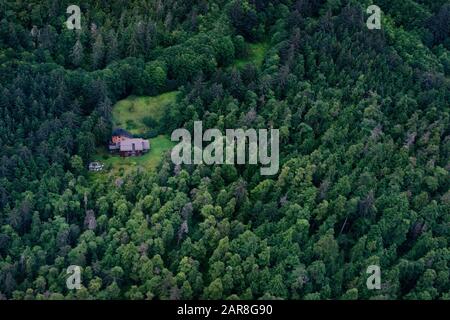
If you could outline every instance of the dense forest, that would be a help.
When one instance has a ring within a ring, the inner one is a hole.
[[[446,0],[305,0],[81,0],[81,31],[66,28],[67,9],[73,0],[0,0],[0,299],[450,299],[450,3]],[[274,176],[261,176],[258,165],[174,165],[166,152],[155,171],[135,170],[122,174],[94,175],[86,169],[97,149],[108,142],[113,128],[112,110],[116,102],[129,96],[154,96],[177,90],[177,101],[169,106],[157,125],[157,134],[169,134],[178,127],[192,130],[194,121],[201,120],[207,128],[278,128],[280,132],[280,171]],[[82,289],[68,290],[66,270],[71,264],[82,267]],[[380,265],[382,289],[370,291],[366,285],[368,265]],[[382,29],[369,30],[366,25],[368,5],[380,6]],[[251,47],[265,46],[261,63],[251,60]]]

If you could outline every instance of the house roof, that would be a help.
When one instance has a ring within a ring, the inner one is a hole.
[[[147,140],[142,139],[138,138],[133,138],[135,139],[129,139],[121,141],[120,146],[120,151],[138,151],[142,151],[149,150],[149,141]],[[134,146],[134,150],[133,149],[133,144]]]
[[[112,135],[113,136],[122,136],[130,138],[132,138],[132,134],[130,133],[126,130],[122,128],[117,128],[113,130]]]

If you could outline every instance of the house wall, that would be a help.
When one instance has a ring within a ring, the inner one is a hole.
[[[139,156],[143,154],[143,152],[141,151],[121,151],[120,154],[121,158],[122,157]]]

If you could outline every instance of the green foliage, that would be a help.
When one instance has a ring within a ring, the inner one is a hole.
[[[140,97],[132,96],[117,102],[112,111],[113,121],[113,126],[123,128],[133,134],[144,136],[149,130],[157,129],[157,125],[165,112],[172,107],[176,101],[177,92],[169,92],[153,97]]]
[[[160,1],[150,6],[144,1],[83,1],[83,29],[76,33],[65,28],[67,1],[10,1],[0,9],[0,251],[0,299],[344,299],[450,299],[450,194],[449,163],[450,153],[449,7],[446,1],[379,1],[383,11],[382,30],[368,30],[365,25],[365,1]],[[260,176],[257,165],[175,166],[169,158],[171,130],[182,127],[190,129],[197,119],[209,128],[280,128],[280,170],[276,176]],[[143,157],[123,159],[106,154],[105,146],[115,125],[151,139],[151,151]],[[66,268],[73,263],[82,267],[82,290],[72,291],[66,288]],[[368,290],[366,267],[375,264],[382,268],[382,289]],[[85,166],[93,159],[106,163],[105,172],[88,173]]]

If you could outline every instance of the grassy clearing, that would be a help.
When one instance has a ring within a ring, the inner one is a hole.
[[[125,129],[135,135],[142,135],[150,129],[144,124],[143,119],[146,117],[151,117],[157,121],[160,120],[166,107],[172,103],[175,103],[178,92],[177,91],[173,91],[153,97],[143,97],[131,96],[126,99],[117,102],[113,109],[113,123],[114,127],[120,127]]]
[[[238,68],[242,68],[246,65],[251,63],[258,67],[261,67],[264,61],[265,55],[269,47],[268,43],[262,42],[264,43],[261,43],[249,44],[249,54],[247,58],[241,59],[236,60],[233,66]]]
[[[164,154],[176,144],[171,141],[169,137],[165,135],[160,135],[160,136],[150,139],[150,151],[145,155],[138,157],[133,157],[123,158],[117,155],[110,155],[106,148],[99,148],[95,157],[94,158],[95,161],[99,161],[105,164],[105,171],[98,173],[91,173],[94,175],[101,175],[106,172],[110,172],[116,176],[120,176],[128,172],[139,168],[148,171],[154,171]]]
[[[141,97],[131,96],[124,100],[119,101],[113,108],[113,123],[114,127],[120,127],[125,129],[137,136],[141,136],[153,128],[148,128],[142,120],[146,117],[151,117],[158,122],[169,105],[176,102],[177,90],[154,97]],[[121,176],[131,171],[139,168],[148,171],[154,171],[160,162],[165,152],[171,149],[176,144],[166,135],[160,135],[150,139],[150,151],[145,155],[138,157],[123,158],[118,155],[111,155],[108,151],[106,145],[98,148],[93,160],[101,162],[105,165],[105,171],[96,173],[90,173],[91,178],[96,180],[100,179],[104,179],[110,174],[116,177]]]

